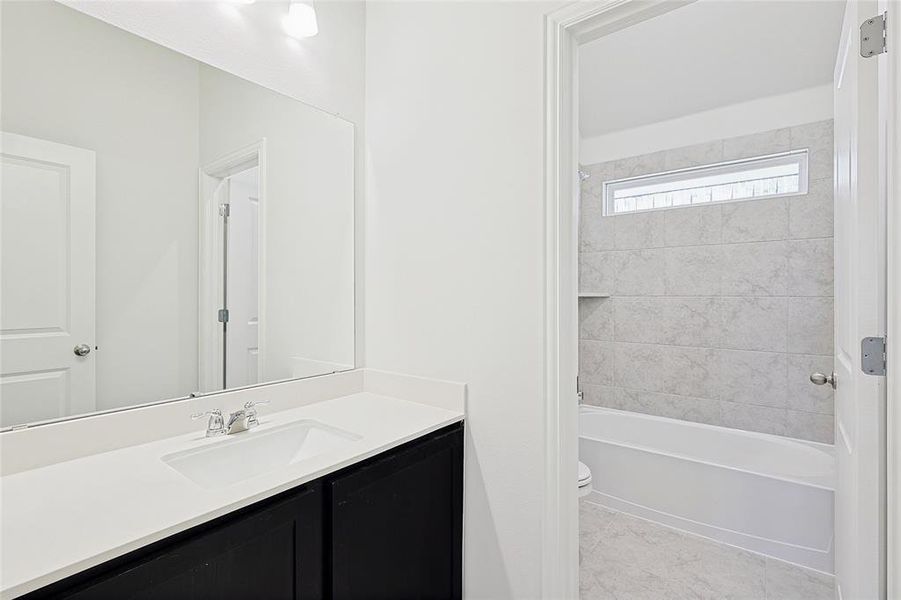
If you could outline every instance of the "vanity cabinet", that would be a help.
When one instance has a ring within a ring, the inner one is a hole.
[[[63,598],[69,600],[279,600],[331,598],[342,599],[462,598],[462,481],[463,477],[462,424],[456,424],[281,494],[100,565],[27,595],[26,598]]]
[[[149,552],[143,552],[132,561],[91,578],[79,585],[49,596],[71,600],[160,599],[213,600],[263,598],[290,600],[297,598],[317,598],[322,596],[322,519],[321,484],[317,482],[292,491],[289,495],[224,520]]]
[[[376,459],[326,480],[331,519],[330,538],[331,591],[334,598],[347,599],[462,598],[462,430],[457,429]]]

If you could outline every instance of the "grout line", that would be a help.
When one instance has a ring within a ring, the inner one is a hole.
[[[680,399],[699,400],[720,403],[724,403],[739,406],[748,406],[771,409],[774,411],[787,411],[809,415],[834,416],[834,412],[828,412],[810,411],[794,408],[787,406],[776,406],[769,404],[761,404],[750,402],[741,402],[712,397],[700,396],[693,396],[682,394],[667,392],[659,392],[637,389],[624,386],[602,384],[584,383],[582,387],[604,387],[612,389],[641,394],[653,394],[661,396],[673,396]],[[634,409],[617,408],[616,406],[600,405],[602,407],[633,412],[641,412]],[[644,414],[652,414],[655,416],[668,416],[651,413],[641,413]],[[682,420],[687,420],[687,419],[675,417],[667,417]],[[583,403],[589,406],[600,406],[587,403]],[[704,422],[702,421],[691,421],[694,422]]]
[[[834,235],[829,236],[805,237],[783,237],[757,240],[720,242],[701,244],[664,245],[660,246],[643,246],[632,248],[620,248],[614,247],[598,250],[583,250],[580,245],[579,254],[589,254],[623,252],[638,252],[642,251],[676,249],[699,248],[706,248],[720,246],[745,246],[755,244],[759,244],[783,242],[798,242],[834,240]],[[614,217],[603,217],[606,218],[616,218]]]
[[[637,346],[659,346],[669,348],[680,348],[696,350],[722,351],[735,352],[742,352],[762,354],[775,354],[789,356],[806,356],[813,357],[832,358],[831,354],[818,354],[807,352],[790,352],[786,350],[762,350],[754,349],[734,348],[719,346],[698,346],[671,344],[652,342],[636,342],[624,340],[598,340],[580,337],[578,341],[584,341],[611,344],[621,344]]]

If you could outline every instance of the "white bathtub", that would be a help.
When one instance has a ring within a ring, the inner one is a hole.
[[[639,516],[753,551],[829,573],[833,573],[833,523],[834,457],[832,446],[780,437],[609,409],[582,406],[580,414],[580,458],[592,471],[594,490],[588,499],[616,510]]]

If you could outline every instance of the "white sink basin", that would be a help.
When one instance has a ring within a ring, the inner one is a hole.
[[[210,489],[223,487],[342,447],[360,439],[361,436],[334,428],[312,420],[302,420],[265,430],[254,429],[227,437],[218,442],[201,447],[177,452],[162,457],[163,462],[199,486]]]

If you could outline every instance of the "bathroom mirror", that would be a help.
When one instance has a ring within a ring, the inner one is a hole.
[[[0,312],[0,429],[240,387],[352,369],[354,365],[354,129],[351,123],[54,2],[2,2],[2,141],[2,248]]]

